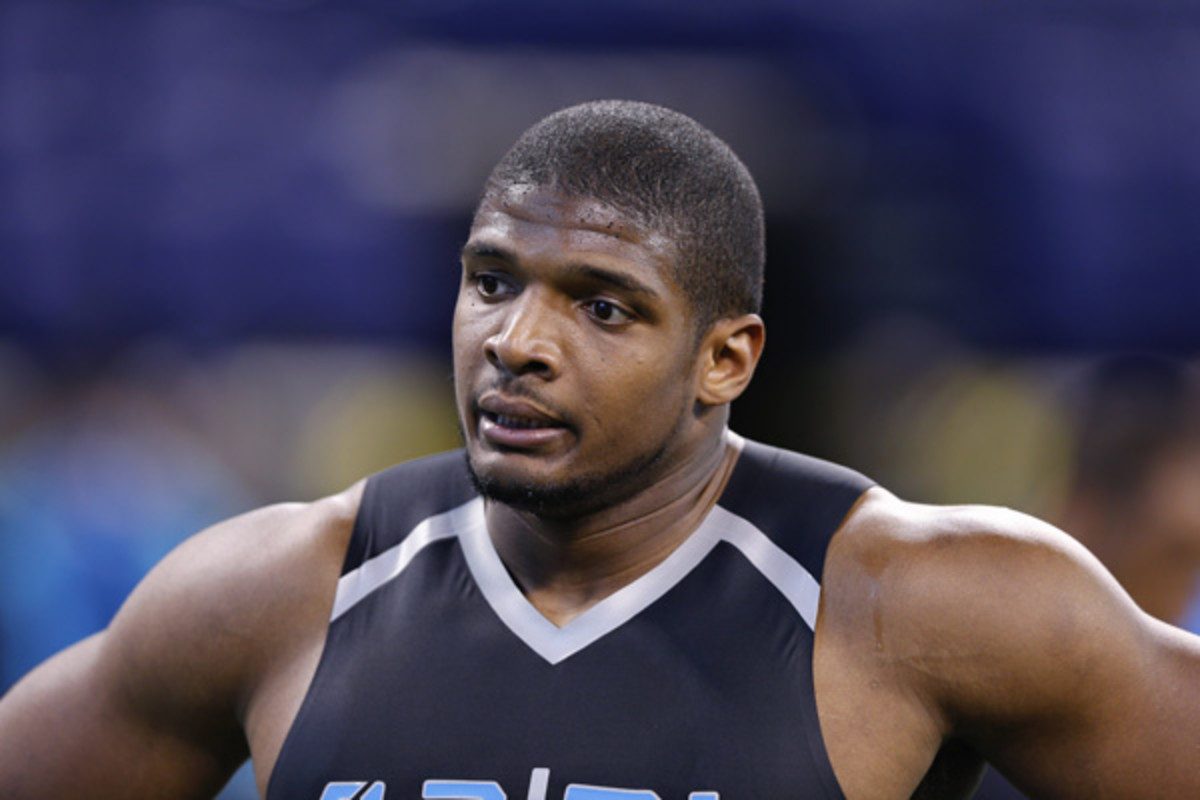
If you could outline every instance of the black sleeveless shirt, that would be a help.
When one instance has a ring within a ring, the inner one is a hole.
[[[747,442],[719,501],[697,530],[660,565],[564,625],[557,628],[527,602],[493,549],[484,524],[483,502],[471,488],[461,451],[399,465],[369,479],[345,561],[323,656],[269,781],[268,800],[393,800],[423,798],[562,800],[768,800],[841,797],[818,728],[812,678],[813,635],[823,561],[828,542],[869,481],[844,467],[752,442]]]

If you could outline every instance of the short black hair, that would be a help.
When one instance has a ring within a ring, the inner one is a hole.
[[[555,112],[525,131],[494,169],[484,186],[484,200],[519,185],[546,187],[572,197],[588,198],[610,205],[647,229],[665,235],[675,244],[674,277],[691,302],[699,333],[720,318],[761,311],[765,242],[761,197],[749,171],[727,144],[690,117],[657,105],[631,101],[607,100],[580,104]]]
[[[1074,408],[1076,442],[1074,464],[1077,484],[1114,499],[1126,499],[1136,497],[1153,467],[1174,447],[1200,447],[1200,385],[1191,367],[1184,362],[1169,357],[1142,353],[1122,353],[1096,361],[1085,371],[1076,392]]]

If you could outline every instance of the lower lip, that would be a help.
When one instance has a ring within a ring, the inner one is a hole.
[[[516,449],[535,449],[544,447],[567,435],[567,429],[560,427],[530,428],[512,428],[501,425],[489,417],[480,416],[479,431],[481,437],[494,446]]]

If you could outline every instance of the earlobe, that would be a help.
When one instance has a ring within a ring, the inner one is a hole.
[[[714,324],[702,343],[700,352],[702,359],[697,398],[703,404],[712,406],[730,403],[744,391],[751,381],[765,342],[765,329],[762,319],[756,314],[748,314],[737,317],[723,319]]]

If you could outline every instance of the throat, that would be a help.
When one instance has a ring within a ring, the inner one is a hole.
[[[700,476],[681,491],[668,492],[632,515],[571,521],[546,520],[496,504],[488,504],[488,529],[496,550],[519,589],[537,611],[560,628],[619,590],[641,578],[667,559],[701,524],[719,498],[735,466],[740,449],[733,441],[724,441]]]

